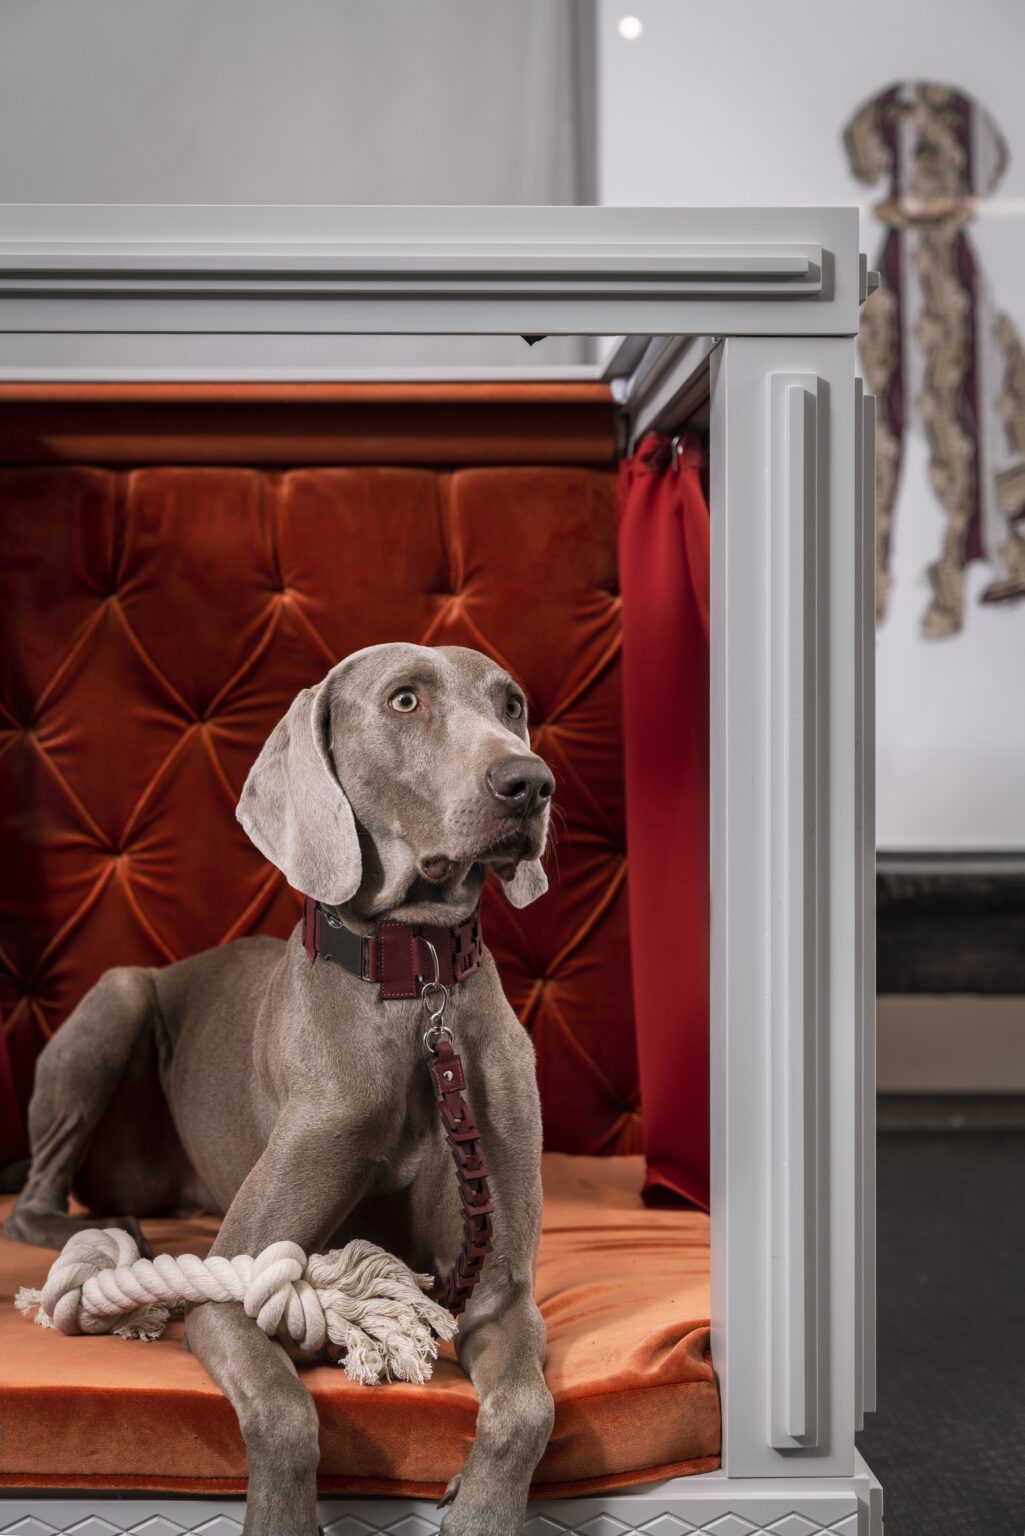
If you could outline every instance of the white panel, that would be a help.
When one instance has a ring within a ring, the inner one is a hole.
[[[462,208],[26,205],[0,205],[0,339],[7,332],[23,365],[32,366],[26,335],[66,337],[66,366],[90,367],[94,335],[135,332],[152,336],[151,367],[160,368],[160,333],[221,335],[224,361],[231,358],[233,334],[532,334],[547,335],[789,333],[854,334],[860,293],[855,209],[625,209],[594,207]],[[10,365],[0,344],[0,369]]]
[[[845,340],[729,338],[713,359],[711,431],[712,616],[711,738],[713,1354],[722,1390],[724,1467],[731,1478],[793,1473],[850,1474],[854,1465],[856,1190],[857,1069],[855,999],[858,964],[856,924],[855,428],[853,343]],[[780,1281],[788,1272],[806,1288],[792,1296]],[[792,1366],[780,1326],[798,1339]],[[779,522],[786,506],[788,543]],[[775,496],[771,465],[781,472]]]

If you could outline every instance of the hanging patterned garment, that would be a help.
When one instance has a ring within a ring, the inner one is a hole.
[[[950,635],[962,629],[966,564],[982,558],[993,570],[981,600],[997,604],[1025,596],[1025,351],[1009,317],[995,313],[968,230],[974,212],[972,199],[990,193],[1007,167],[1007,148],[993,121],[971,98],[950,87],[927,82],[897,83],[859,109],[843,135],[854,175],[869,185],[888,177],[887,195],[874,211],[888,228],[878,260],[882,285],[864,308],[859,345],[865,377],[878,402],[877,512],[877,621],[885,616],[891,585],[890,564],[894,511],[905,431],[917,423],[929,446],[931,483],[946,515],[942,545],[928,571],[932,596],[922,624],[927,637]]]

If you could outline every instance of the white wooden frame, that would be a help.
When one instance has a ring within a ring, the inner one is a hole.
[[[345,377],[344,363],[331,361],[330,338],[351,333],[617,334],[625,338],[608,367],[633,433],[674,422],[705,392],[710,397],[712,550],[712,1145],[713,1354],[722,1390],[723,1470],[640,1490],[532,1505],[529,1531],[680,1533],[880,1536],[882,1492],[855,1452],[854,1432],[874,1403],[873,406],[855,377],[854,334],[871,279],[859,254],[856,210],[51,207],[0,207],[0,379]],[[231,1531],[241,1524],[238,1502],[14,1495],[0,1499],[0,1533]],[[338,1536],[381,1530],[428,1536],[441,1522],[434,1507],[408,1500],[325,1500],[324,1525]]]

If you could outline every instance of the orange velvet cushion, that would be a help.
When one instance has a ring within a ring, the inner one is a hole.
[[[555,1429],[534,1483],[537,1494],[578,1493],[713,1469],[719,1463],[719,1400],[709,1355],[709,1223],[701,1212],[644,1208],[639,1197],[644,1168],[641,1157],[608,1159],[547,1154],[545,1161],[545,1214],[537,1292],[548,1330],[547,1378],[556,1402]],[[67,1337],[30,1325],[11,1305],[18,1285],[41,1285],[53,1254],[5,1241],[0,1244],[0,1485],[11,1487],[92,1487],[212,1493],[244,1491],[244,1447],[233,1412],[196,1359],[182,1350],[180,1321],[157,1343],[126,1342],[116,1337]],[[321,1424],[321,1488],[438,1497],[463,1460],[473,1435],[477,1400],[453,1358],[439,1360],[429,1385],[354,1386],[337,1367],[299,1365],[318,1407]],[[147,1234],[156,1250],[205,1252],[216,1228],[213,1220],[147,1222]]]

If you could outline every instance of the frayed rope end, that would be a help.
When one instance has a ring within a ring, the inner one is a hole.
[[[42,1290],[25,1287],[20,1287],[14,1299],[14,1306],[26,1317],[33,1307],[41,1306],[42,1296]]]
[[[56,1325],[51,1317],[42,1310],[42,1290],[26,1287],[20,1287],[14,1299],[14,1305],[21,1314],[28,1318],[33,1308],[38,1308],[32,1321],[41,1327],[54,1329]]]
[[[144,1342],[152,1342],[160,1338],[174,1309],[164,1304],[157,1303],[143,1306],[129,1313],[122,1315],[110,1332],[126,1340],[136,1340]]]

